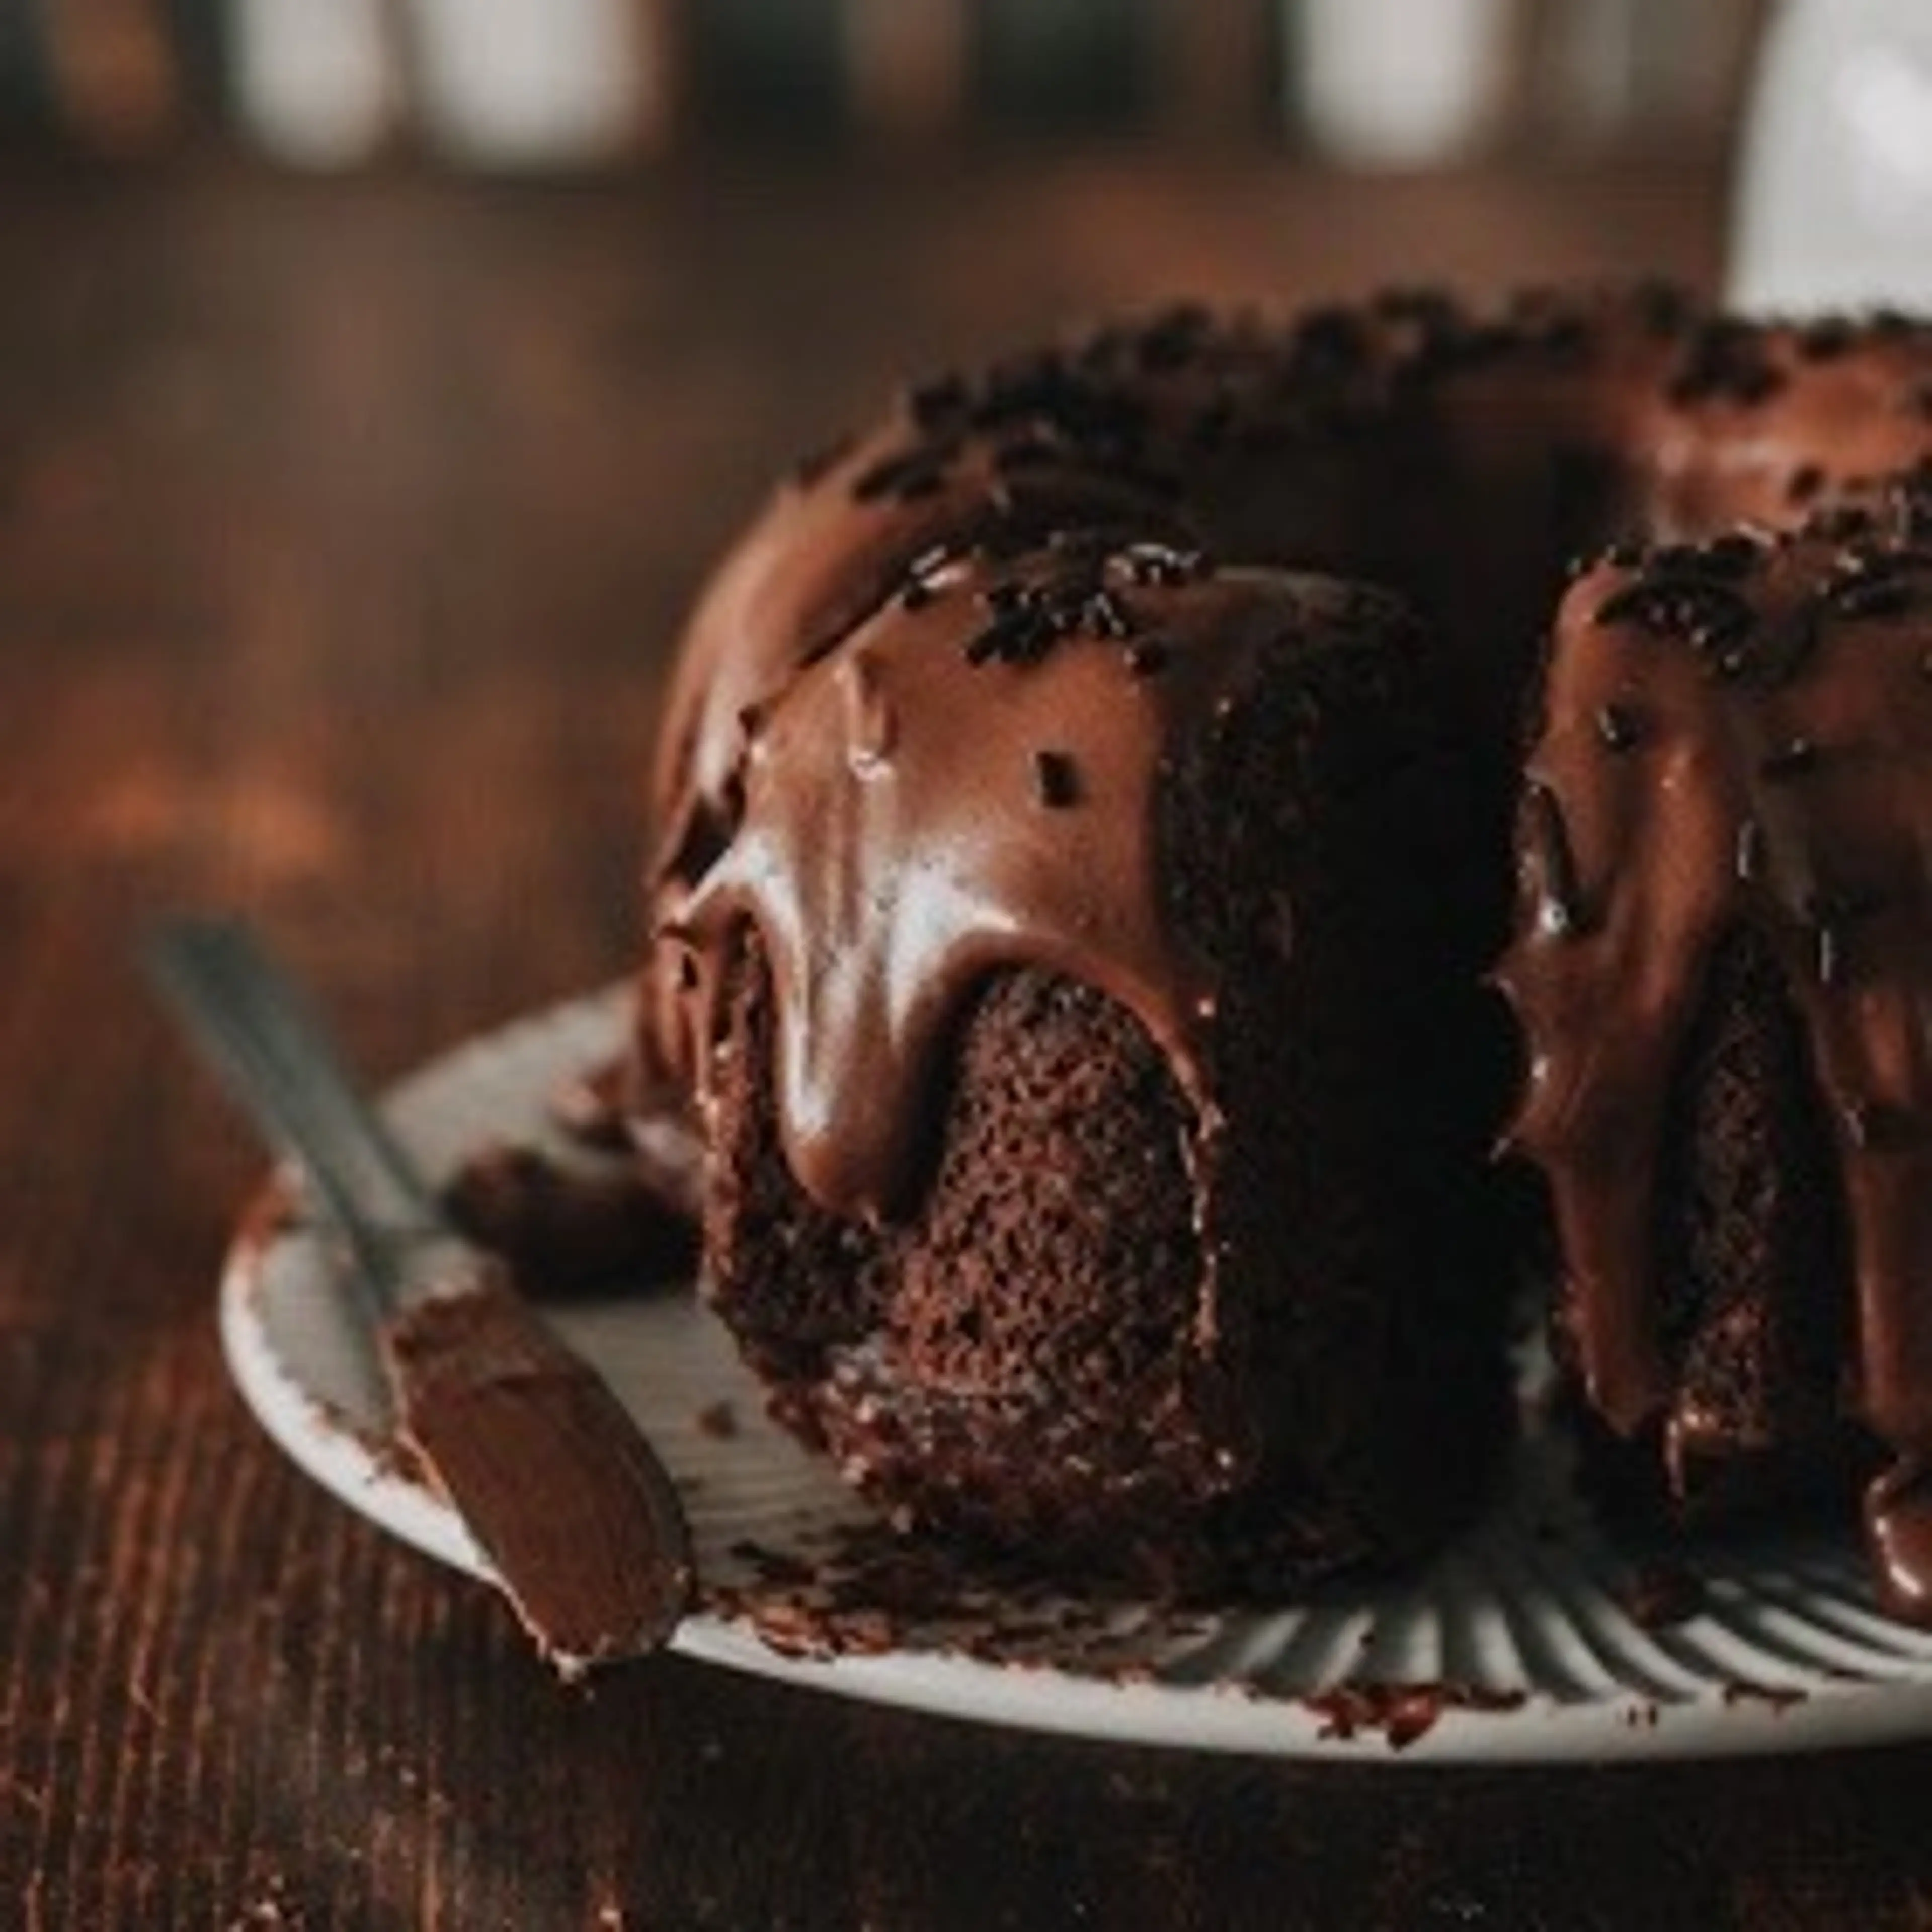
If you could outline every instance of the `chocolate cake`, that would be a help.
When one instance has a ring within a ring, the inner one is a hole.
[[[1513,1138],[1546,1177],[1562,1254],[1558,1352],[1578,1400],[1603,1425],[1597,1460],[1691,1522],[1774,1508],[1868,1478],[1866,1519],[1882,1592],[1901,1615],[1932,1615],[1932,469],[1895,484],[1879,507],[1833,512],[1796,532],[1624,552],[1588,570],[1559,607],[1526,776],[1521,920],[1499,976],[1524,1024],[1533,1072]]]
[[[1484,1123],[1454,1057],[1472,1036],[1480,928],[1414,891],[1414,880],[1466,871],[1472,838],[1457,760],[1427,704],[1413,621],[1387,596],[1311,577],[1220,570],[1152,540],[1114,548],[1086,538],[1010,558],[958,557],[925,571],[752,721],[734,836],[680,915],[711,1168],[706,1223],[708,1289],[794,1423],[902,1516],[1078,1564],[1192,1581],[1237,1567],[1252,1581],[1415,1548],[1472,1501],[1501,1436],[1505,1391],[1493,1348],[1499,1280],[1471,1226]]]
[[[741,718],[890,597],[923,556],[982,541],[997,549],[1062,530],[1121,529],[1202,547],[1218,557],[1370,580],[1406,594],[1428,621],[1445,703],[1478,751],[1500,835],[1514,790],[1522,692],[1568,560],[1618,536],[1640,532],[1664,541],[1714,536],[1737,524],[1789,524],[1820,496],[1902,469],[1932,449],[1932,332],[1898,319],[1767,326],[1708,314],[1667,286],[1598,295],[1524,294],[1499,316],[1477,314],[1434,292],[1392,291],[1359,307],[1316,308],[1285,319],[1184,307],[908,388],[877,424],[823,452],[786,481],[722,561],[692,615],[671,686],[653,770],[654,893],[666,913],[729,836]]]
[[[1833,794],[1829,728],[1840,723],[1838,629],[1910,639],[1913,510],[1873,507],[1932,447],[1932,331],[1898,318],[1758,326],[1649,287],[1605,296],[1526,296],[1498,316],[1408,292],[1281,320],[1183,308],[909,389],[877,425],[802,466],[724,560],[691,620],[655,764],[651,949],[638,1010],[640,1080],[703,1104],[707,1279],[784,1416],[905,1517],[1086,1559],[1215,1563],[1265,1525],[1299,1567],[1417,1548],[1457,1517],[1492,1438],[1504,1298],[1476,1144],[1504,1114],[1496,1041],[1468,989],[1508,937],[1514,814],[1533,880],[1502,979],[1525,1021],[1532,1090],[1517,1139],[1550,1172],[1566,1290],[1559,1341],[1580,1408],[1690,1501],[1826,1484],[1889,1447],[1873,1533],[1888,1552],[1927,1539],[1910,1507],[1932,1366],[1862,1244],[1905,1238],[1846,1178],[1899,1176],[1902,1094],[1814,1066],[1832,985],[1910,904],[1911,812],[1845,826],[1846,876],[1804,871],[1792,800]],[[1817,897],[1802,944],[1769,887],[1732,881],[1760,914],[1686,937],[1647,932],[1648,887],[1606,888],[1594,838],[1608,800],[1647,836],[1715,782],[1658,757],[1652,686],[1706,761],[1738,759],[1739,718],[1795,718],[1766,746],[1726,861]],[[1526,792],[1522,717],[1568,557],[1624,539],[1564,602]],[[1570,667],[1620,642],[1674,665],[1572,708]],[[1667,1040],[1600,1046],[1660,987],[1672,1006]],[[1564,1150],[1573,1112],[1602,1138],[1594,1160]],[[1862,1388],[1849,1424],[1836,1380],[1856,1357]],[[1889,910],[1865,908],[1867,859],[1884,874]]]

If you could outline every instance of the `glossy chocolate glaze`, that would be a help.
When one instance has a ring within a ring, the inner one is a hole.
[[[1514,786],[1522,695],[1566,555],[1622,537],[1702,544],[1738,526],[1790,528],[1825,502],[1870,500],[1883,479],[1932,453],[1932,330],[1893,317],[1767,326],[1708,314],[1667,289],[1525,298],[1490,317],[1424,292],[1284,319],[1178,310],[923,387],[784,486],[716,575],[688,630],[652,780],[658,850],[648,880],[656,944],[641,978],[639,1058],[647,1080],[684,1091],[701,1075],[725,931],[755,921],[788,1003],[781,1082],[790,1158],[818,1198],[850,1212],[882,1213],[904,1183],[920,1089],[960,983],[996,957],[1041,958],[1112,992],[1139,1016],[1192,1094],[1200,968],[1146,921],[1146,884],[1118,827],[1095,834],[1099,803],[1160,735],[1133,712],[1124,740],[1078,742],[1044,692],[1101,686],[1090,641],[1038,667],[994,662],[908,682],[900,628],[957,644],[947,603],[1053,530],[1142,532],[1236,561],[1354,575],[1409,594],[1433,632],[1440,700],[1468,741],[1481,816],[1501,817]],[[1864,910],[1861,879],[1810,878],[1790,801],[1842,784],[1827,734],[1868,722],[1860,712],[1782,721],[1783,696],[1759,712],[1698,708],[1691,676],[1742,642],[1766,664],[1719,670],[1727,699],[1804,686],[1799,668],[1837,628],[1889,621],[1859,592],[1814,625],[1798,616],[1806,550],[1731,550],[1699,566],[1745,598],[1742,631],[1715,594],[1680,616],[1701,640],[1634,690],[1608,680],[1532,778],[1524,814],[1532,924],[1502,970],[1542,1042],[1522,1138],[1573,1183],[1564,1223],[1592,1386],[1618,1426],[1634,1429],[1668,1406],[1670,1386],[1645,1311],[1651,1198],[1644,1148],[1698,968],[1722,922],[1747,904],[1774,926],[1816,1041],[1870,1060],[1882,1030],[1863,992],[1866,948],[1916,913]],[[1892,1261],[1860,1252],[1864,1413],[1905,1456],[1921,1438],[1932,1371]],[[1706,882],[1697,891],[1605,890],[1596,813],[1570,794],[1586,752],[1619,773],[1626,838]],[[907,801],[922,836],[951,855],[977,814],[1061,841],[963,884],[944,863],[902,880],[885,858]],[[1868,1194],[1862,1226],[1916,1239],[1908,1205],[1882,1202],[1897,1165],[1888,1092],[1847,1075],[1835,1099]],[[1932,1543],[1900,1498],[1922,1486],[1900,1475],[1874,1510],[1875,1546]],[[1084,925],[1052,910],[1105,878],[1118,896]],[[1780,723],[1742,781],[1737,717]],[[846,754],[801,783],[811,730],[830,731]],[[1600,626],[1650,634],[1679,624],[1659,603]],[[1634,977],[1612,982],[1546,961],[1602,956]],[[1633,586],[1607,566],[1565,610]],[[1641,931],[1653,901],[1684,923],[1652,946]],[[1628,1008],[1637,1030],[1616,1053],[1602,1041]],[[905,721],[943,715],[949,728],[928,741]],[[1040,698],[1007,709],[1009,682]]]
[[[1932,1449],[1932,482],[1898,489],[1882,512],[1831,514],[1797,535],[1662,548],[1588,569],[1560,607],[1547,667],[1542,723],[1526,764],[1519,931],[1496,976],[1521,1018],[1531,1054],[1528,1093],[1511,1138],[1547,1177],[1563,1250],[1566,1310],[1591,1400],[1625,1435],[1661,1421],[1668,1464],[1698,1427],[1666,1358],[1654,1268],[1658,1155],[1682,1046],[1719,942],[1744,926],[1760,932],[1781,964],[1835,1131],[1836,1162],[1851,1227],[1857,1329],[1851,1397],[1858,1417],[1898,1460],[1868,1495],[1868,1524],[1888,1600],[1923,1619],[1932,1613],[1932,1498],[1922,1472]]]
[[[686,629],[650,786],[657,846],[647,880],[652,928],[676,923],[682,898],[730,836],[745,718],[901,590],[915,566],[971,549],[1010,554],[1056,529],[1105,529],[1204,544],[1223,560],[1361,577],[1409,595],[1438,636],[1444,695],[1488,760],[1499,812],[1508,792],[1527,656],[1567,556],[1628,531],[1674,537],[1712,535],[1740,519],[1787,524],[1830,490],[1894,471],[1932,449],[1932,332],[1898,321],[1761,326],[1708,315],[1667,286],[1600,292],[1525,292],[1500,314],[1479,314],[1433,291],[1390,291],[1368,303],[1282,316],[1181,307],[908,389],[878,424],[802,467],[782,485],[716,572]],[[660,1095],[684,1090],[673,950],[647,958],[640,990],[638,1055],[642,1086]]]
[[[1594,293],[1525,292],[1500,315],[1478,314],[1432,291],[1393,291],[1366,304],[1281,316],[1181,307],[908,390],[880,422],[786,481],[720,566],[688,626],[652,778],[658,884],[694,878],[730,826],[741,716],[886,600],[921,555],[982,544],[1020,548],[1056,527],[1132,527],[1203,543],[1223,560],[1364,575],[1423,596],[1426,615],[1460,637],[1460,605],[1514,584],[1540,598],[1556,559],[1543,553],[1550,532],[1510,527],[1545,518],[1556,472],[1598,473],[1594,534],[1711,535],[1739,520],[1790,523],[1821,490],[1898,470],[1932,447],[1932,332],[1902,321],[1772,327],[1709,316],[1667,287]],[[1498,686],[1486,715],[1510,701],[1524,667],[1515,638],[1484,637],[1460,675]]]
[[[601,1378],[555,1340],[514,1288],[502,1265],[486,1258],[398,1314],[382,1331],[400,1442],[418,1454],[438,1485],[448,1492],[538,1649],[567,1676],[657,1648],[685,1612],[694,1582],[688,1534],[675,1489],[654,1452]],[[560,1464],[574,1479],[560,1488]]]
[[[782,1135],[792,1168],[809,1193],[834,1211],[878,1218],[901,1204],[931,1104],[938,1058],[971,990],[995,967],[1037,965],[1102,990],[1132,1012],[1163,1050],[1201,1115],[1211,1118],[1209,1044],[1217,987],[1214,970],[1178,930],[1161,850],[1161,788],[1174,763],[1239,699],[1261,652],[1276,640],[1335,628],[1363,600],[1329,580],[1206,568],[1163,546],[1142,545],[1110,554],[1068,548],[1003,562],[965,560],[940,567],[910,604],[890,606],[802,675],[754,729],[742,771],[742,815],[732,842],[684,907],[676,936],[688,948],[687,1016],[704,1048],[718,1035],[721,985],[742,922],[755,925],[772,974],[779,1023],[776,1084]]]

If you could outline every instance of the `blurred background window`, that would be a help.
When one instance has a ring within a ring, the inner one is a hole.
[[[154,149],[224,127],[291,163],[344,166],[404,145],[480,166],[583,165],[657,146],[674,127],[686,140],[776,134],[808,142],[886,133],[1140,135],[1178,128],[1292,145],[1366,166],[1430,164],[1510,141],[1713,138],[1728,126],[1766,8],[1762,0],[0,0],[0,111],[13,130],[56,134],[121,152]]]
[[[904,142],[1167,140],[1250,146],[1337,166],[1382,170],[1438,168],[1483,158],[1636,157],[1738,165],[1732,286],[1753,304],[1932,299],[1932,4],[1927,0],[0,0],[0,137],[136,160],[229,140],[293,168],[344,169],[410,154],[433,164],[494,172],[594,170],[650,164],[674,149],[776,142],[827,148]]]

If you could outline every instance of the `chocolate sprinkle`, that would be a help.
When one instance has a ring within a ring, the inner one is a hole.
[[[1853,619],[1898,615],[1910,608],[1914,600],[1912,586],[1896,576],[1868,574],[1828,584],[1825,594],[1834,612],[1845,618]]]
[[[1131,636],[1136,627],[1131,613],[1114,593],[1103,587],[1095,591],[1088,602],[1087,613],[1090,625],[1100,635],[1120,640]]]
[[[1664,1629],[1690,1621],[1703,1611],[1708,1600],[1705,1585],[1697,1574],[1679,1561],[1652,1560],[1637,1565],[1618,1594],[1624,1608],[1634,1622],[1646,1631]]]
[[[1058,568],[1038,581],[995,583],[980,596],[992,620],[964,646],[968,661],[978,664],[996,658],[1011,664],[1039,662],[1057,639],[1081,633],[1108,640],[1125,640],[1134,637],[1139,625],[1135,611],[1108,580],[1110,571],[1134,578],[1136,550],[1112,553],[1104,536],[1089,534],[1087,541],[1054,547]],[[1162,575],[1165,583],[1187,580],[1176,575]],[[1150,662],[1136,666],[1138,670],[1159,668]]]
[[[1034,754],[1034,789],[1040,803],[1050,808],[1066,808],[1078,802],[1079,791],[1077,769],[1070,755],[1060,751],[1040,750]]]
[[[968,639],[962,649],[967,662],[977,665],[1006,655],[1012,644],[1022,633],[1022,627],[1016,625],[1010,617],[1000,617],[991,622]]]
[[[918,446],[883,458],[862,472],[852,484],[853,495],[862,502],[890,496],[908,500],[937,494],[944,484],[946,470],[957,451],[951,443]]]
[[[1744,531],[1732,531],[1714,538],[1693,553],[1694,560],[1707,569],[1726,578],[1736,578],[1748,576],[1762,560],[1764,548],[1760,540]]]
[[[1743,659],[1736,648],[1750,633],[1754,620],[1751,607],[1734,586],[1711,577],[1692,574],[1695,552],[1660,552],[1647,573],[1612,592],[1598,608],[1594,621],[1602,627],[1629,622],[1655,635],[1685,638],[1721,673],[1730,676],[1742,667]]]
[[[1768,353],[1765,330],[1757,324],[1725,316],[1703,321],[1693,330],[1687,345],[1684,360],[1667,392],[1672,401],[1681,406],[1707,400],[1728,401],[1749,406],[1766,400],[1784,386],[1786,378]]]
[[[1845,318],[1831,316],[1808,323],[1799,332],[1797,340],[1798,353],[1806,360],[1815,362],[1834,358],[1850,352],[1856,338],[1851,322]]]

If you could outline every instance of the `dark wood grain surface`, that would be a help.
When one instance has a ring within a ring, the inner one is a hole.
[[[0,1926],[94,1932],[124,1927],[1791,1927],[1932,1924],[1932,1755],[1919,1750],[1732,1766],[1491,1772],[1275,1764],[1060,1742],[854,1705],[665,1659],[566,1692],[536,1665],[496,1601],[399,1547],[318,1492],[269,1448],[229,1387],[214,1335],[214,1271],[258,1156],[145,1002],[128,959],[142,916],[180,902],[238,904],[268,926],[377,1072],[621,970],[635,941],[640,775],[676,618],[708,559],[777,466],[872,403],[896,374],[1024,338],[1072,316],[1166,293],[1315,295],[1445,272],[1468,284],[1662,266],[1708,282],[1717,272],[1716,184],[1656,172],[1342,184],[1222,161],[1162,168],[1128,154],[898,172],[767,162],[592,189],[448,187],[404,178],[316,186],[196,170],[144,180],[20,170],[0,183]]]

